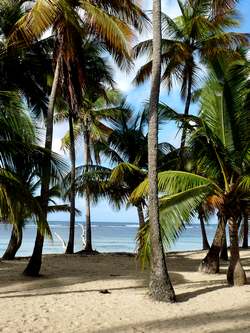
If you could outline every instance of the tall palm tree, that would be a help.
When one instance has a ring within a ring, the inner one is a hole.
[[[52,27],[56,40],[56,46],[54,51],[55,67],[54,78],[49,101],[46,124],[46,133],[45,148],[50,151],[52,146],[53,128],[53,113],[56,95],[61,73],[65,65],[68,72],[68,88],[70,89],[69,104],[73,112],[76,113],[78,101],[79,84],[76,86],[72,83],[70,74],[74,69],[74,60],[78,66],[79,59],[76,46],[79,46],[79,33],[87,25],[89,31],[105,43],[105,49],[113,55],[117,63],[121,66],[129,63],[131,58],[129,52],[128,45],[134,34],[132,28],[132,26],[140,30],[146,17],[140,9],[132,0],[127,0],[122,6],[110,0],[89,2],[89,1],[58,0],[53,1],[47,0],[37,0],[34,6],[26,16],[21,19],[15,32],[12,36],[12,41],[20,40],[20,35],[24,40],[29,42],[40,37],[48,28]],[[38,231],[33,253],[29,263],[24,273],[33,276],[38,274],[41,266],[41,257],[43,245],[43,238]],[[44,220],[46,220],[47,215],[49,180],[49,174],[44,179],[41,190],[43,204]],[[77,69],[75,77],[82,83],[84,78],[77,65]],[[80,9],[85,13],[82,16]],[[76,34],[72,33],[74,30]]]
[[[200,204],[206,200],[219,211],[223,223],[228,223],[230,236],[230,247],[231,255],[227,275],[228,284],[241,285],[246,282],[246,276],[240,261],[238,234],[238,225],[237,221],[250,195],[249,166],[250,135],[249,131],[250,117],[248,112],[250,91],[249,78],[249,63],[242,61],[227,66],[223,63],[217,64],[215,72],[202,92],[200,120],[197,120],[197,126],[190,142],[194,148],[198,145],[202,148],[196,151],[196,164],[199,170],[199,174],[195,173],[178,171],[167,171],[159,174],[159,191],[167,193],[161,199],[161,214],[166,223],[171,219],[188,220]],[[144,181],[136,191],[141,195],[149,185]],[[219,227],[224,231],[224,226]]]
[[[60,83],[62,94],[67,102],[67,111],[59,112],[56,117],[61,120],[68,118],[69,124],[69,135],[70,143],[69,147],[71,163],[71,184],[70,199],[72,209],[70,215],[70,225],[69,240],[66,249],[66,253],[71,254],[74,252],[74,239],[75,217],[75,191],[74,187],[75,177],[75,132],[73,122],[82,120],[84,105],[87,105],[87,99],[86,95],[93,94],[92,98],[96,99],[100,95],[106,95],[105,90],[106,89],[105,85],[113,85],[112,75],[112,71],[105,61],[101,56],[101,54],[105,45],[96,39],[85,34],[79,35],[73,28],[73,34],[72,39],[78,35],[79,40],[76,46],[78,59],[77,65],[71,61],[63,67]],[[64,81],[68,83],[64,87],[63,85]],[[74,67],[70,70],[69,70],[72,66]]]
[[[226,1],[188,0],[186,1],[178,0],[178,4],[182,15],[172,20],[168,15],[162,14],[162,30],[164,37],[162,40],[162,49],[161,62],[163,71],[161,79],[170,91],[175,80],[181,85],[181,97],[185,100],[184,115],[188,115],[194,89],[199,83],[202,74],[201,62],[205,66],[207,61],[217,57],[222,54],[229,59],[239,56],[235,51],[241,45],[247,44],[248,38],[246,34],[230,32],[225,32],[227,28],[238,26],[239,22],[236,18],[235,12],[232,7],[228,7],[229,3],[232,5],[233,1]],[[139,84],[145,81],[152,73],[152,40],[150,39],[137,44],[134,49],[134,53],[136,57],[145,54],[149,56],[149,62],[142,66],[135,77],[135,82]],[[181,153],[186,142],[187,129],[184,124],[181,140]]]
[[[93,85],[96,87],[94,95],[92,91],[86,91],[85,96],[83,98],[82,105],[78,113],[73,129],[73,135],[76,141],[80,138],[83,138],[84,145],[83,154],[84,165],[83,172],[88,173],[88,167],[93,164],[94,159],[97,165],[100,163],[99,153],[95,147],[102,142],[106,141],[111,129],[105,124],[105,120],[113,117],[120,112],[119,107],[114,106],[120,98],[115,90],[105,90],[103,83],[112,83],[109,72],[106,72],[105,63],[96,58],[95,59],[91,58],[93,62],[93,68],[88,67],[88,72],[92,74],[95,71],[99,72],[97,76],[92,77],[92,81],[102,79]],[[85,234],[86,240],[84,252],[93,253],[92,245],[91,228],[90,203],[90,193],[88,193],[87,187],[81,187],[81,190],[76,190],[85,196],[85,210],[86,214],[85,225]],[[72,133],[69,131],[62,140],[62,146],[68,150],[70,150],[73,144],[72,139]],[[62,120],[69,116],[67,112],[65,113],[59,113],[56,118]],[[73,232],[70,232],[68,245],[69,243],[72,248],[73,253]],[[74,184],[71,179],[70,196]],[[98,60],[100,65],[98,69],[96,67]],[[79,168],[77,172],[77,178],[79,175]],[[75,227],[71,224],[72,229]],[[103,77],[101,79],[101,72]],[[100,94],[98,99],[98,93]]]
[[[149,189],[149,210],[150,232],[150,237],[152,253],[150,283],[149,287],[151,296],[155,299],[160,301],[175,302],[175,295],[168,273],[163,248],[161,237],[159,221],[158,193],[157,180],[157,156],[158,134],[158,106],[160,89],[161,69],[161,0],[153,0],[153,40],[152,44],[153,48],[152,59],[152,78],[150,99],[148,120],[149,124],[148,143],[148,167]]]

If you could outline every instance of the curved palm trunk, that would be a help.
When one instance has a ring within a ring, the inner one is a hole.
[[[69,238],[66,250],[65,251],[66,254],[73,254],[74,252],[74,246],[75,226],[75,142],[74,135],[73,120],[71,115],[69,112],[69,123],[70,143],[70,149],[71,169],[71,183],[70,204],[70,221]]]
[[[7,248],[5,252],[2,257],[3,260],[13,260],[22,243],[22,235],[23,237],[22,227],[19,227],[19,228],[15,225],[13,225],[12,230],[11,237]]]
[[[203,248],[201,249],[206,250],[210,249],[210,248],[207,238],[205,226],[204,220],[202,212],[199,212],[199,217],[201,229],[202,239]]]
[[[224,217],[220,217],[218,225],[215,234],[213,242],[206,256],[202,261],[199,267],[199,271],[210,274],[214,274],[219,272],[219,256],[223,242],[223,239],[225,231],[226,221]]]
[[[93,252],[92,243],[92,239],[91,220],[90,201],[90,196],[88,192],[88,190],[86,190],[85,197],[85,245],[84,252],[88,252],[89,253]],[[88,166],[91,162],[90,147],[90,140],[88,131],[86,131],[84,137],[84,149],[85,159],[86,171],[88,171]]]
[[[151,271],[149,288],[151,297],[156,300],[160,301],[171,302],[175,302],[175,294],[168,273],[163,248],[160,230],[159,217],[158,194],[157,160],[158,130],[158,107],[160,87],[161,71],[161,0],[153,0],[153,56],[152,79],[150,100],[149,121],[148,148],[148,159],[149,171],[148,175],[149,181],[149,211],[150,231],[151,253]]]
[[[243,228],[243,241],[242,248],[247,249],[248,249],[248,239],[249,231],[248,216],[247,212],[244,213]]]
[[[54,107],[55,103],[56,93],[59,81],[60,65],[61,64],[60,55],[57,60],[57,61],[49,102],[46,124],[46,130],[45,147],[48,151],[52,151],[53,127]],[[26,268],[23,273],[24,275],[31,276],[38,276],[40,271],[42,260],[42,252],[44,240],[44,236],[41,232],[40,228],[38,226],[36,237],[35,244],[32,255]],[[42,215],[39,222],[41,226],[47,219],[47,215],[49,195],[50,171],[50,164],[49,160],[45,160],[45,164],[44,169],[45,169],[44,176],[42,180],[41,189]]]
[[[240,286],[245,284],[246,282],[246,275],[240,261],[239,247],[238,236],[238,225],[236,219],[232,218],[228,221],[229,228],[230,242],[230,253],[231,253],[229,265],[227,273],[227,280],[230,285]]]

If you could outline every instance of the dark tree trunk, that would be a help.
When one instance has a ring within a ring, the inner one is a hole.
[[[32,255],[28,264],[23,274],[29,276],[38,276],[40,271],[42,260],[42,253],[44,240],[44,236],[39,228],[47,222],[47,215],[49,195],[50,171],[50,159],[46,158],[44,161],[44,172],[42,180],[41,189],[41,205],[43,216],[41,216],[39,222],[40,226],[37,230],[37,232],[34,249]],[[55,103],[57,87],[58,87],[60,70],[61,60],[60,56],[58,56],[57,61],[49,102],[47,117],[46,122],[46,128],[45,149],[50,152],[52,151],[53,129],[54,107]]]
[[[74,246],[75,226],[75,144],[74,133],[73,120],[71,114],[69,114],[69,123],[70,143],[70,149],[71,169],[71,182],[70,203],[70,221],[69,238],[67,246],[65,253],[68,254],[73,254],[74,252]]]
[[[17,226],[13,225],[12,230],[11,237],[7,248],[5,252],[2,257],[3,260],[13,260],[22,243],[22,236],[23,234],[22,229],[22,225],[19,229]]]
[[[226,229],[225,229],[223,237],[222,246],[220,254],[220,259],[226,261],[228,261],[228,253],[227,244]]]
[[[243,241],[242,248],[247,249],[248,249],[248,242],[249,232],[248,215],[247,213],[244,213],[243,228]]]
[[[92,238],[91,221],[90,204],[89,194],[87,193],[86,192],[85,203],[86,204],[85,209],[86,209],[85,214],[86,221],[84,222],[86,223],[85,228],[85,246],[84,251],[87,252],[93,252],[92,243]]]
[[[202,247],[203,250],[208,250],[210,248],[207,238],[205,226],[204,220],[202,212],[199,212],[199,217],[201,229],[203,249]]]
[[[192,76],[190,73],[190,76],[188,80],[188,88],[186,102],[185,104],[184,115],[188,115],[189,114],[189,110],[191,102],[192,94]],[[181,139],[181,151],[183,151],[183,149],[185,146],[187,134],[187,125],[186,127],[184,123]]]
[[[186,145],[187,132],[187,128],[186,123],[184,123],[183,128],[181,139],[180,154],[179,167],[181,170],[185,169],[184,153],[185,143]],[[186,116],[190,113],[189,112],[192,96],[192,74],[190,71],[189,75],[188,80],[187,94],[184,112],[185,117]]]
[[[92,246],[92,237],[91,218],[90,197],[88,190],[89,189],[86,189],[85,198],[85,245],[84,252],[90,253],[94,252]],[[85,132],[84,138],[85,148],[84,150],[85,158],[86,171],[88,171],[88,166],[91,162],[90,145],[90,139],[88,129]]]
[[[140,229],[144,227],[145,225],[144,213],[143,212],[142,204],[138,204],[140,205],[137,205],[137,210],[139,223],[139,227]]]
[[[230,242],[230,255],[231,253],[229,265],[227,273],[227,280],[230,285],[241,286],[245,284],[246,284],[246,275],[240,261],[239,247],[238,236],[238,225],[236,219],[232,218],[228,221],[229,228]]]
[[[153,58],[152,77],[150,101],[148,145],[148,159],[149,171],[148,175],[149,181],[149,211],[150,231],[151,253],[151,271],[149,288],[151,297],[156,300],[160,301],[171,302],[175,302],[175,295],[167,269],[162,243],[159,220],[158,189],[157,164],[158,131],[158,107],[160,87],[161,71],[161,0],[153,0]]]
[[[219,221],[214,238],[213,242],[206,256],[202,261],[199,267],[199,271],[210,274],[214,274],[219,272],[219,256],[223,242],[223,238],[225,230],[226,222],[224,218],[220,216]]]
[[[144,215],[143,211],[142,204],[138,204],[137,206],[137,210],[139,223],[139,230],[141,230],[145,225]],[[140,251],[143,247],[144,243],[142,238],[140,236],[139,241],[139,246],[138,251],[140,254]]]
[[[35,244],[32,255],[26,268],[23,273],[24,275],[29,276],[35,277],[39,276],[39,274],[42,262],[42,252],[44,240],[44,237],[39,228],[38,227],[35,242]]]

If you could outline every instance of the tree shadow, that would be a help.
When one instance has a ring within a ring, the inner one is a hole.
[[[230,288],[230,286],[223,284],[225,285],[220,285],[212,286],[201,289],[200,289],[193,291],[182,293],[179,295],[177,295],[177,302],[179,302],[180,303],[189,301],[189,300],[198,296],[201,295],[214,291],[222,289]]]
[[[249,307],[242,307],[238,309],[233,311],[231,309],[217,312],[213,313],[206,312],[197,314],[198,313],[193,313],[192,315],[180,316],[173,318],[161,320],[146,321],[139,323],[132,323],[125,325],[118,326],[111,328],[92,331],[92,333],[121,333],[134,331],[135,332],[170,332],[173,330],[177,332],[196,332],[203,331],[204,325],[206,325],[206,333],[249,333],[250,324],[249,317]],[[216,329],[210,328],[209,330],[209,326],[222,322],[225,327]],[[240,325],[237,323],[241,320],[248,321],[245,325]]]

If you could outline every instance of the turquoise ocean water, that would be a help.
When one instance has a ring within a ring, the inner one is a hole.
[[[135,223],[107,222],[93,222],[92,226],[93,244],[94,249],[100,252],[134,252],[136,248],[135,239],[136,233],[139,225]],[[187,227],[176,242],[169,251],[199,250],[202,246],[200,227],[198,224],[194,224]],[[61,240],[56,235],[66,241],[68,238],[68,222],[58,221],[50,222],[53,239],[46,239],[43,254],[52,253],[63,253],[64,249]],[[16,256],[27,256],[31,255],[33,249],[36,232],[36,226],[31,223],[27,223],[24,230],[23,243]],[[11,225],[5,224],[0,224],[0,256],[2,255],[7,246],[10,237],[11,229]],[[82,229],[81,222],[76,223],[75,234],[75,251],[82,250],[82,238],[81,240]],[[210,224],[206,226],[207,235],[210,242],[213,238],[216,226],[215,224]]]

